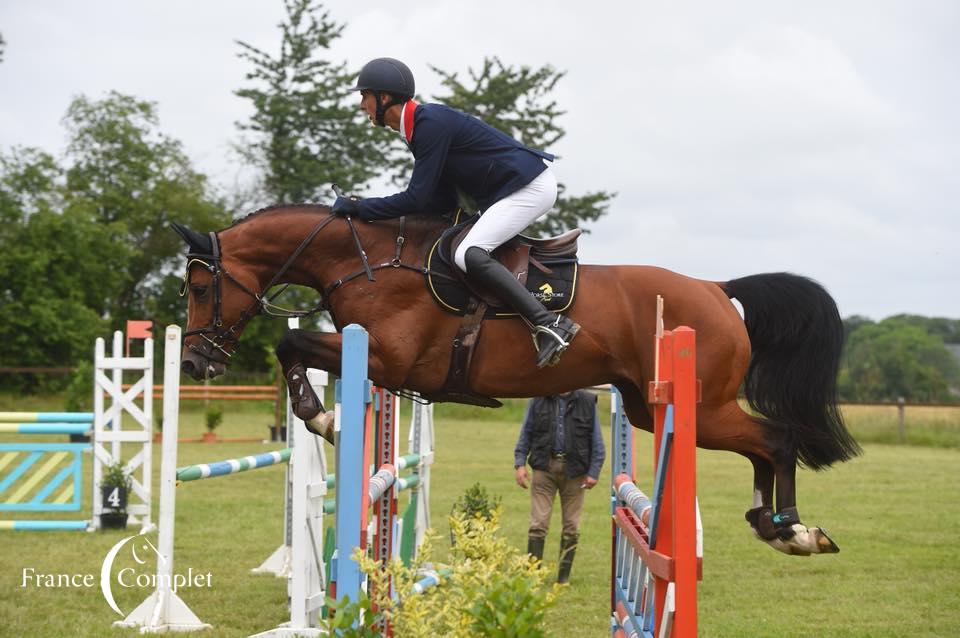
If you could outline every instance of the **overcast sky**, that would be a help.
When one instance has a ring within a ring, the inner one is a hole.
[[[697,277],[722,280],[753,273],[786,270],[817,278],[836,296],[842,315],[862,314],[876,319],[902,312],[960,318],[960,177],[960,38],[960,3],[953,1],[654,2],[382,1],[337,0],[326,3],[333,18],[348,25],[329,57],[358,69],[369,57],[390,56],[406,60],[416,76],[419,93],[428,97],[442,91],[428,64],[463,73],[492,54],[513,65],[551,65],[568,73],[556,90],[567,135],[551,150],[562,156],[554,168],[572,195],[602,188],[618,192],[609,212],[582,242],[583,262],[655,264]],[[6,0],[0,4],[0,32],[8,44],[0,68],[0,151],[20,144],[62,153],[65,133],[59,123],[73,95],[101,97],[111,89],[157,102],[163,131],[181,141],[197,166],[226,192],[244,175],[229,146],[239,138],[234,123],[248,117],[247,105],[231,92],[244,84],[245,64],[237,58],[237,38],[275,52],[283,13],[282,0],[87,2]]]

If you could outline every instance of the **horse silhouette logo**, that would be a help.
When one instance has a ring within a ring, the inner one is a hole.
[[[554,294],[552,286],[548,283],[545,283],[539,287],[540,295],[539,293],[538,298],[544,303],[548,302],[552,299]]]

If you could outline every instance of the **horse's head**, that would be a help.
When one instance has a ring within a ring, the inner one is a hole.
[[[231,272],[225,268],[217,233],[202,234],[174,222],[172,227],[188,243],[187,264],[180,296],[188,296],[188,317],[183,346],[181,369],[195,379],[212,378],[224,373],[228,359],[233,353],[246,322],[259,312],[260,304],[256,289],[257,284],[250,273],[237,271]]]

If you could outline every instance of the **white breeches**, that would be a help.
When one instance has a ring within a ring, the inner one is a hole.
[[[514,236],[549,211],[557,199],[557,180],[549,166],[526,186],[493,204],[483,213],[456,250],[454,258],[456,264],[462,271],[466,272],[464,257],[468,248],[476,246],[490,252]]]

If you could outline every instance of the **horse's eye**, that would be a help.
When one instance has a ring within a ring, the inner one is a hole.
[[[208,286],[204,285],[191,285],[190,288],[192,295],[199,299],[203,299],[207,294],[208,290]]]

